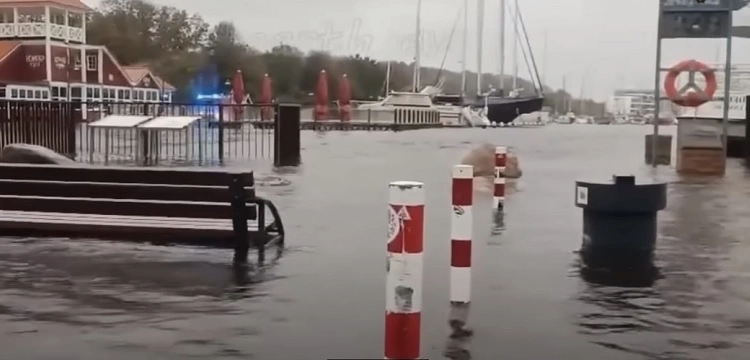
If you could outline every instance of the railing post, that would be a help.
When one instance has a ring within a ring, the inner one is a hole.
[[[148,165],[150,157],[151,142],[150,131],[145,129],[140,129],[141,153],[141,157],[143,160],[143,165]],[[149,104],[144,104],[143,111],[143,116],[149,116]]]
[[[746,96],[745,99],[746,100],[745,104],[745,119],[744,123],[745,127],[745,137],[743,141],[743,148],[745,160],[745,165],[750,168],[750,126],[748,126],[750,118],[750,106],[747,106],[747,101],[750,101],[750,96]]]
[[[300,164],[301,160],[300,120],[301,107],[299,104],[278,104],[276,108],[274,122],[274,166],[296,166]]]
[[[224,114],[223,104],[219,104],[218,107],[219,112],[218,119],[218,149],[219,161],[222,165],[224,162],[224,118],[223,114]],[[208,125],[210,126],[210,122]]]
[[[76,138],[78,120],[75,115],[76,109],[71,103],[68,104],[67,118],[65,122],[66,126],[66,131],[67,141],[66,152],[71,159],[75,160],[77,155],[76,151],[77,149],[76,144],[77,136]],[[63,113],[63,109],[60,109],[59,113]],[[81,137],[81,141],[83,141],[83,137]],[[82,106],[80,111],[83,111]],[[83,121],[81,121],[82,126],[83,126]],[[80,101],[79,104],[80,107]]]

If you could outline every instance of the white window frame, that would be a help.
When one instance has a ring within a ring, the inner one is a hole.
[[[98,64],[99,58],[98,60],[98,55],[86,55],[86,67],[87,71],[97,71],[98,69]]]
[[[6,97],[13,100],[26,101],[50,101],[50,88],[46,87],[33,86],[13,85],[6,86]],[[40,98],[26,96],[22,97],[20,95],[20,91],[24,91],[27,95],[31,90],[31,95],[36,94],[36,91],[40,91]],[[7,95],[8,93],[12,93],[13,90],[15,90],[18,97],[13,98]]]

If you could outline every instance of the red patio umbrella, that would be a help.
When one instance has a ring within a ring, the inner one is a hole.
[[[241,120],[243,112],[243,108],[242,104],[245,97],[244,81],[243,76],[241,70],[237,70],[232,80],[232,99],[235,105],[231,107],[233,107],[235,116],[234,121]]]
[[[321,70],[319,74],[318,80],[315,93],[315,98],[314,121],[327,120],[328,116],[328,88],[327,75],[325,70]]]

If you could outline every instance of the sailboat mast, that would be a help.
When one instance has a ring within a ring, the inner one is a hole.
[[[563,78],[563,94],[564,106],[566,102],[567,104],[567,112],[571,112],[572,110],[572,99],[569,99],[567,95],[568,95],[566,87],[566,75],[564,75]]]
[[[547,29],[545,29],[544,34],[544,41],[542,59],[543,62],[542,67],[542,79],[541,77],[540,81],[542,84],[542,94],[544,94],[544,82],[546,78],[547,74],[547,46],[548,36]]]
[[[519,45],[518,32],[518,0],[514,0],[514,9],[513,24],[514,28],[513,45],[513,54],[512,52],[513,60],[513,76],[512,89],[514,92],[517,88],[518,74],[518,49]]]
[[[466,65],[467,56],[468,28],[468,0],[464,0],[464,17],[463,41],[462,50],[462,58],[461,65],[462,63],[462,68],[461,89],[460,94],[462,98],[465,96],[466,88],[467,63]]]
[[[417,5],[416,31],[415,34],[415,60],[414,65],[413,84],[412,88],[413,92],[419,92],[420,82],[420,48],[421,26],[421,0],[418,0]]]
[[[386,71],[385,90],[385,95],[383,96],[388,96],[388,95],[390,92],[390,87],[391,67],[391,61],[388,61],[386,65]]]
[[[477,94],[478,96],[482,94],[482,54],[483,32],[484,5],[484,0],[478,0],[477,9],[477,75]]]
[[[581,79],[581,85],[579,97],[579,111],[581,115],[585,115],[585,103],[583,98],[584,96],[584,89],[586,77],[585,79],[585,73],[583,73]]]
[[[500,0],[500,20],[499,24],[500,34],[499,44],[500,50],[500,68],[499,72],[500,82],[499,80],[501,93],[505,94],[504,78],[505,72],[505,34],[506,4],[506,0]]]

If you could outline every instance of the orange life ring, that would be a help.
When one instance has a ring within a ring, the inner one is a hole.
[[[695,60],[685,60],[670,68],[665,78],[664,85],[664,89],[667,96],[673,103],[685,107],[697,107],[707,102],[711,101],[717,88],[715,73],[713,69],[711,69],[705,64]],[[676,87],[676,80],[679,75],[686,71],[692,73],[700,72],[705,78],[706,85],[705,89],[701,89],[691,81],[687,86],[679,91]],[[686,91],[692,88],[696,91]]]

